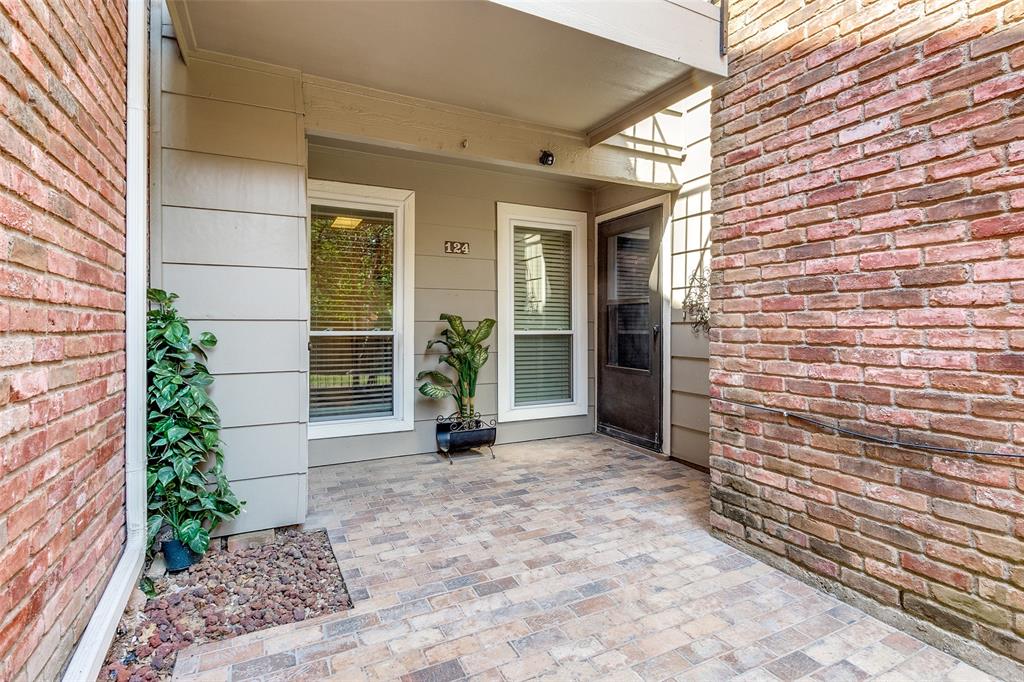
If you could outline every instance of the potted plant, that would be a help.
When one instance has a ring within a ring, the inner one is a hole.
[[[162,544],[169,571],[184,570],[208,549],[211,533],[221,522],[238,516],[244,503],[233,494],[224,472],[219,412],[207,392],[213,380],[205,365],[206,350],[216,346],[216,338],[207,331],[201,334],[197,343],[193,342],[188,324],[179,314],[173,303],[178,295],[150,288],[147,299],[153,304],[147,315],[147,362],[148,366],[147,411],[148,460],[147,464],[148,540],[150,548],[163,528],[168,528],[173,535]]]
[[[439,358],[439,364],[445,364],[454,369],[456,375],[454,379],[439,370],[428,370],[418,373],[417,378],[426,381],[418,387],[424,396],[435,399],[453,398],[456,404],[456,412],[446,417],[439,417],[436,429],[437,451],[449,456],[453,452],[484,446],[493,446],[496,435],[495,421],[485,422],[475,408],[475,399],[478,373],[487,361],[489,347],[481,344],[491,333],[496,323],[494,319],[484,319],[475,329],[467,330],[460,315],[443,314],[439,317],[449,325],[442,331],[439,338],[430,340],[427,345],[428,351],[436,345],[443,346],[446,350]]]

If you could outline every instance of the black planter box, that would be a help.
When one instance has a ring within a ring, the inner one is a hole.
[[[494,445],[496,437],[496,426],[487,424],[478,418],[464,421],[450,420],[439,421],[436,426],[436,440],[438,453],[448,456],[449,463],[452,463],[451,454],[480,447],[486,447],[490,448]],[[493,460],[494,456],[492,449],[491,454]]]

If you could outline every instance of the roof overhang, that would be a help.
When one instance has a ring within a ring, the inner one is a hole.
[[[168,5],[183,58],[238,58],[293,69],[310,76],[439,103],[579,135],[592,147],[726,75],[726,62],[720,51],[720,8],[703,0],[586,0],[582,1],[454,0],[263,0],[168,0]]]

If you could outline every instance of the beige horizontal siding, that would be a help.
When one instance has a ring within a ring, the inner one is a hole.
[[[216,374],[239,374],[261,372],[293,372],[305,363],[307,336],[306,324],[302,321],[260,320],[204,320],[192,322],[193,332],[208,331],[214,334],[218,340],[217,349],[211,351],[208,363],[210,371]]]
[[[447,256],[417,256],[416,261],[416,289],[454,289],[458,288],[485,291],[496,291],[496,262],[494,258],[488,259],[461,256],[457,257]]]
[[[302,372],[263,372],[259,373],[213,375],[215,379],[209,393],[217,404],[224,427],[247,426],[281,423],[305,422],[303,410],[306,383]]]
[[[167,288],[181,295],[177,306],[184,316],[194,319],[291,320],[304,319],[306,313],[301,309],[305,288],[305,274],[303,270],[255,267],[165,264],[164,269],[164,283]]]
[[[164,206],[177,206],[305,217],[304,174],[300,166],[172,149],[163,149],[162,198]]]
[[[348,437],[344,439],[345,448],[338,447],[338,439],[312,440],[309,444],[309,465],[316,466],[343,463],[365,459],[368,451],[379,457],[399,456],[413,452],[433,452],[435,448],[435,419],[416,421],[415,430],[393,434],[386,438],[376,435]],[[506,423],[498,426],[498,444],[559,437],[569,434],[592,433],[594,425],[594,411],[592,407],[587,415]],[[493,413],[484,416],[487,420],[496,417]]]
[[[415,322],[436,321],[442,313],[456,313],[467,319],[496,318],[496,286],[489,289],[421,289],[417,286],[415,298]]]
[[[287,268],[305,268],[304,243],[301,237],[305,228],[305,217],[287,216],[186,207],[164,206],[162,213],[162,243],[164,263],[218,265],[236,265]]]
[[[301,135],[301,119],[291,112],[258,107],[212,99],[164,93],[162,100],[162,138],[164,148],[296,165],[303,165],[302,151],[296,143],[297,135]]]
[[[694,395],[708,395],[710,384],[707,369],[708,364],[706,358],[676,357],[671,358],[671,390],[683,392]],[[681,325],[672,331],[680,335],[693,332],[687,325]]]
[[[247,502],[240,516],[233,521],[222,524],[217,530],[217,535],[229,535],[257,529],[271,528],[296,524],[296,519],[305,519],[307,499],[306,474],[278,474],[273,476],[237,480],[232,482],[232,488],[239,497]]]
[[[447,325],[437,320],[441,313],[459,313],[469,324],[497,314],[496,269],[496,203],[501,201],[592,212],[591,190],[569,183],[422,160],[372,154],[312,142],[308,152],[309,178],[408,189],[416,191],[416,225],[415,340],[417,369],[437,367],[437,355],[419,351]],[[453,412],[452,403],[434,401],[416,394],[415,431],[310,441],[310,462],[312,466],[386,456],[434,451],[434,426],[437,415]],[[586,433],[593,430],[593,416],[571,417],[499,424],[499,443]],[[496,334],[489,339],[492,355],[480,374],[476,406],[487,419],[497,412],[497,355],[499,351]],[[447,255],[442,252],[444,240],[470,241],[470,255]],[[588,368],[589,406],[594,405],[593,354]],[[592,324],[587,326],[588,349],[593,347]]]
[[[702,332],[695,332],[685,320],[681,306],[694,271],[709,264],[707,246],[710,228],[710,89],[693,94],[676,106],[683,124],[676,139],[682,138],[686,156],[679,179],[683,185],[674,204],[672,227],[672,270],[671,399],[671,456],[704,467],[708,467],[709,397],[708,337]]]
[[[307,436],[305,424],[296,423],[272,424],[224,428],[221,433],[225,451],[236,453],[251,453],[251,456],[233,458],[232,473],[236,479],[263,478],[286,474],[305,474],[307,465],[304,455],[306,451],[305,441]],[[259,453],[273,453],[273,458],[263,457]]]
[[[222,415],[225,469],[237,494],[249,502],[243,515],[217,532],[231,533],[302,522],[305,516],[308,452],[305,421],[306,355],[305,152],[300,94],[296,79],[196,60],[186,68],[172,39],[165,38],[151,56],[156,62],[159,122],[154,128],[158,148],[153,152],[152,283],[179,294],[178,308],[191,322],[193,334],[209,330],[219,337],[219,345],[210,352],[209,365],[216,378],[210,392]]]

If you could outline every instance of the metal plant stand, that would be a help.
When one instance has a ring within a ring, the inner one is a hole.
[[[491,454],[491,459],[495,459],[493,448],[496,437],[496,419],[484,420],[478,412],[472,418],[462,419],[456,414],[437,418],[436,433],[437,453],[445,456],[449,464],[453,463],[452,454],[480,447],[486,446]]]

